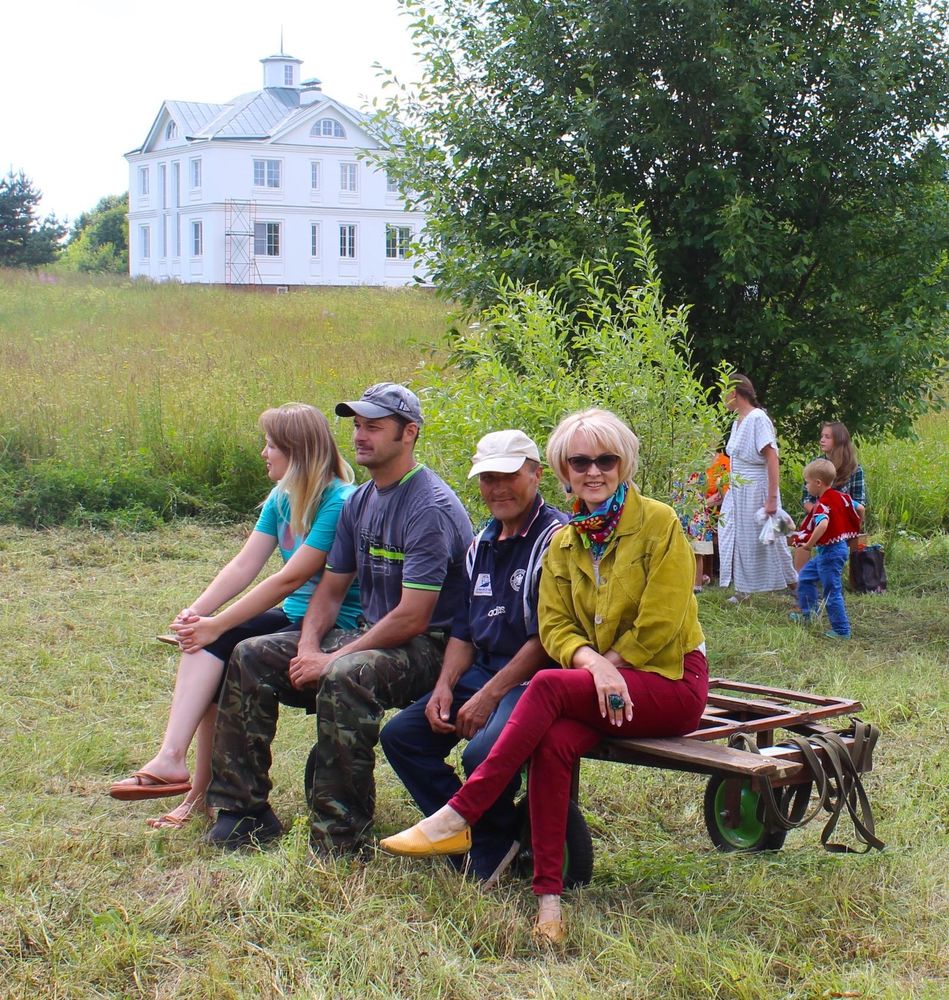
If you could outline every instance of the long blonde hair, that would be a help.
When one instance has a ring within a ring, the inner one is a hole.
[[[278,485],[288,496],[291,516],[290,525],[294,535],[303,536],[309,529],[324,491],[335,477],[348,484],[355,480],[353,469],[342,457],[325,416],[313,406],[300,403],[287,403],[279,407],[266,410],[259,418],[259,427],[275,446],[287,455],[289,462],[287,471]]]

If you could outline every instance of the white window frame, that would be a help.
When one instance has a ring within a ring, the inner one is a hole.
[[[199,257],[203,256],[203,220],[192,220],[191,225],[191,257]]]
[[[149,225],[139,225],[139,239],[140,259],[145,260],[150,260],[150,248],[151,239],[150,241],[151,229]]]
[[[344,161],[339,164],[340,169],[339,174],[339,184],[341,192],[354,194],[358,192],[358,164],[354,162]]]
[[[311,191],[317,191],[321,190],[322,178],[322,161],[314,160],[310,162],[310,185]]]
[[[202,161],[200,157],[195,157],[190,159],[189,164],[189,174],[190,186],[192,190],[202,188]]]
[[[339,223],[339,256],[341,260],[356,260],[358,251],[358,228],[357,224],[351,223]]]
[[[318,222],[311,222],[310,227],[310,256],[312,260],[317,260],[321,258],[321,224]]]
[[[281,256],[281,223],[277,221],[268,221],[264,222],[255,222],[254,227],[254,256],[276,258]]]
[[[325,117],[315,122],[311,129],[310,133],[311,137],[333,138],[346,139],[346,133],[344,128],[341,123],[332,118]]]
[[[149,194],[150,178],[149,166],[140,166],[138,169],[139,191],[139,195],[146,198]]]
[[[400,190],[397,181],[392,177],[388,171],[386,171],[386,194],[399,194]]]
[[[406,260],[414,234],[411,226],[401,226],[387,223],[385,230],[385,255],[387,260]]]
[[[262,159],[254,158],[253,163],[253,183],[254,187],[278,190],[282,187],[282,161],[278,159]]]
[[[168,122],[165,131],[165,140],[171,140],[178,137],[178,130],[177,125],[173,120]]]
[[[293,65],[284,65],[284,85],[288,87],[292,87],[294,82],[293,77]]]

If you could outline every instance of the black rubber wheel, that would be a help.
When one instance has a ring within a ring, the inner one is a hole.
[[[573,888],[587,884],[591,881],[593,868],[593,847],[591,834],[577,803],[571,800],[568,805],[567,824],[564,853],[563,876],[564,888]],[[521,818],[520,827],[520,849],[514,863],[515,872],[520,876],[530,878],[533,874],[533,856],[529,812],[526,797],[520,800],[517,806]]]
[[[769,829],[765,821],[764,803],[760,794],[752,790],[750,779],[714,776],[709,779],[704,798],[704,814],[707,830],[714,845],[721,851],[734,852],[777,851],[783,846],[788,831],[782,828]],[[796,787],[779,790],[779,802],[789,802],[792,796],[797,796],[792,807],[792,815],[798,811],[798,818],[802,815],[809,795],[808,785],[808,796],[804,796],[802,803]],[[737,793],[738,820],[728,817],[729,798]]]
[[[304,794],[308,807],[312,807],[311,799],[313,780],[315,773],[317,748],[315,743],[308,755],[304,775]]]

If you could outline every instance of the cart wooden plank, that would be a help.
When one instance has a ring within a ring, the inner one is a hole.
[[[617,739],[604,740],[586,756],[596,759],[658,767],[669,767],[701,773],[726,773],[780,780],[788,779],[802,769],[801,763],[704,742],[690,737]]]

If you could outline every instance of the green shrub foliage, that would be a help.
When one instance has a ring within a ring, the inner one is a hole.
[[[664,306],[660,279],[646,223],[637,213],[627,214],[630,258],[637,264],[634,281],[612,261],[585,262],[570,270],[557,288],[549,290],[503,278],[498,281],[495,304],[483,311],[476,322],[454,335],[453,367],[427,367],[422,376],[426,420],[421,446],[424,457],[447,480],[459,485],[479,437],[489,431],[515,427],[530,433],[542,450],[553,427],[568,413],[594,406],[614,411],[632,427],[642,441],[637,485],[646,494],[668,502],[674,480],[695,469],[704,469],[721,439],[725,415],[720,403],[728,372],[720,366],[717,386],[705,388],[693,370],[687,336],[687,308]],[[463,490],[470,510],[477,509],[477,485],[473,481]],[[545,491],[549,499],[559,499],[559,491],[549,483]],[[567,285],[572,307],[563,305]]]

